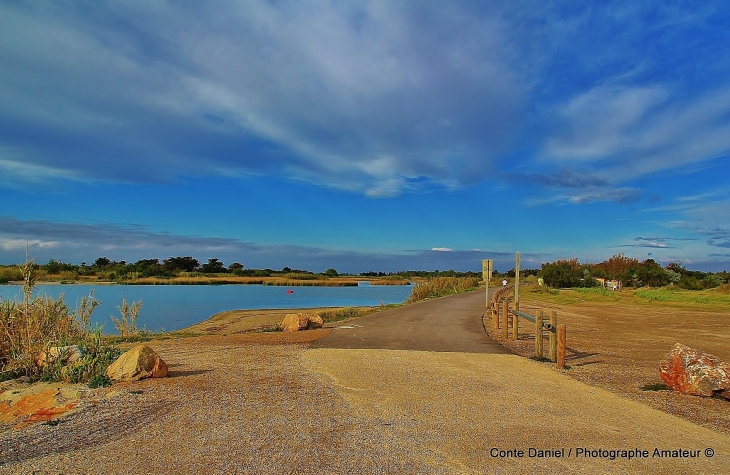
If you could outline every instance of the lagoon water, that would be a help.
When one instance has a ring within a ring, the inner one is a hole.
[[[288,287],[253,285],[157,285],[143,286],[74,284],[70,285],[38,285],[35,292],[56,298],[63,293],[65,304],[74,309],[82,298],[94,291],[94,297],[101,302],[92,316],[92,322],[103,326],[105,333],[117,333],[109,316],[121,317],[117,309],[125,297],[129,303],[139,300],[143,302],[136,325],[151,331],[170,331],[180,329],[202,321],[221,311],[237,309],[290,309],[324,307],[369,306],[404,302],[411,293],[411,285],[393,285],[379,286],[362,284],[356,287]],[[0,292],[2,298],[21,298],[22,287],[15,285],[1,285]],[[287,295],[289,289],[294,291]]]

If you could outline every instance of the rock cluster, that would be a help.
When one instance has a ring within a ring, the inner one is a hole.
[[[283,331],[294,331],[305,330],[309,328],[320,328],[323,326],[324,322],[323,318],[318,314],[312,313],[293,313],[289,314],[286,314],[284,319],[280,325]]]
[[[111,380],[116,382],[121,381],[135,381],[141,379],[150,377],[155,378],[166,377],[168,370],[167,365],[151,347],[144,345],[140,345],[131,349],[123,354],[107,368],[106,373]]]
[[[677,343],[665,359],[660,363],[659,370],[662,380],[672,389],[683,393],[710,397],[715,395],[719,395],[726,399],[730,400],[730,364],[724,362],[714,356]]]

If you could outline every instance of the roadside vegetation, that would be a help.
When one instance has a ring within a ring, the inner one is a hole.
[[[125,300],[119,308],[122,318],[113,320],[122,337],[111,338],[103,335],[102,328],[91,324],[91,315],[99,304],[92,294],[82,299],[78,307],[72,311],[65,303],[63,297],[53,299],[45,295],[37,295],[35,291],[37,267],[31,260],[18,268],[23,282],[23,300],[6,299],[0,300],[0,381],[24,376],[29,381],[61,381],[71,383],[85,383],[92,387],[109,385],[109,381],[105,373],[106,369],[122,352],[113,342],[148,336],[136,328],[136,319],[142,302],[134,302],[130,305]]]
[[[466,277],[441,277],[439,276],[425,281],[416,283],[413,287],[411,295],[407,301],[409,303],[432,298],[461,293],[473,290],[478,288],[480,284],[480,279],[474,276]]]

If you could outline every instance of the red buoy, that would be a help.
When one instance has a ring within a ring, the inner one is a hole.
[[[287,289],[287,294],[293,294],[293,290],[289,289],[288,291]]]

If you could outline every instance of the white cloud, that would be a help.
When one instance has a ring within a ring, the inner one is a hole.
[[[599,166],[602,174],[610,182],[617,183],[665,170],[681,169],[689,165],[708,161],[730,154],[730,89],[719,89],[686,99],[681,99],[667,89],[658,87],[598,87],[574,98],[557,112],[565,126],[546,141],[542,160],[553,161],[563,166],[568,162],[579,165],[586,162],[593,167]]]

